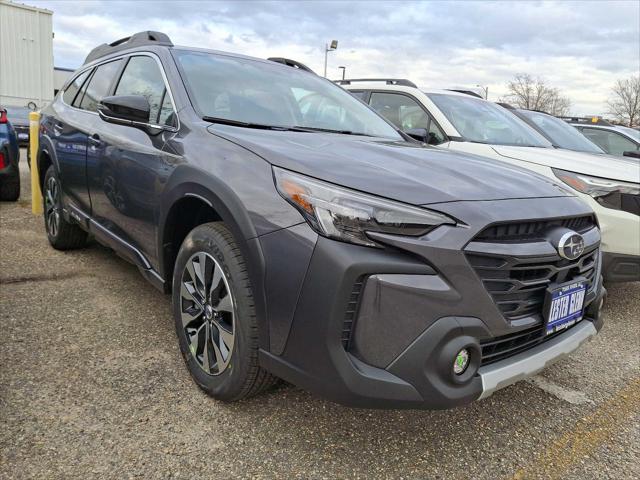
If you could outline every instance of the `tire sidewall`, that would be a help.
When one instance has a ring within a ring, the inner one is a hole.
[[[214,223],[199,226],[187,235],[181,247],[176,260],[172,282],[172,305],[175,327],[181,353],[192,377],[199,386],[216,398],[229,401],[241,396],[251,365],[250,359],[251,353],[249,322],[255,321],[253,304],[247,279],[230,244],[219,231],[223,225]],[[197,252],[205,252],[212,256],[221,267],[229,285],[236,309],[234,323],[234,342],[231,360],[226,369],[220,375],[209,375],[203,371],[191,353],[182,325],[181,312],[181,298],[180,291],[183,272],[187,261]]]

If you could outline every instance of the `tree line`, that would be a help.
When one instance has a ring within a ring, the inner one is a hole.
[[[558,89],[549,85],[544,79],[525,73],[519,73],[507,84],[508,94],[501,98],[500,102],[506,102],[518,108],[541,111],[557,116],[566,116],[570,114],[572,104],[571,100]],[[623,124],[631,127],[640,126],[640,76],[630,76],[632,77],[617,80],[611,89],[610,96],[607,102],[607,114],[612,116],[617,123]]]

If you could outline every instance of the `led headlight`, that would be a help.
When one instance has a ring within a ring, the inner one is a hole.
[[[558,169],[552,169],[556,177],[571,187],[578,191],[589,195],[605,207],[614,209],[623,210],[640,215],[640,183],[625,182],[606,178],[596,177]]]
[[[273,166],[276,188],[284,198],[297,208],[314,230],[327,237],[361,245],[376,246],[376,243],[367,237],[366,232],[373,232],[417,236],[423,235],[443,224],[455,224],[454,220],[440,213],[384,199],[354,191]]]

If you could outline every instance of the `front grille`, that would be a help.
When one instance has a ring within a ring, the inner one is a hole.
[[[590,215],[585,216],[555,219],[530,221],[502,223],[493,225],[486,228],[476,236],[475,241],[486,242],[499,242],[530,241],[540,240],[544,239],[545,232],[555,227],[564,227],[575,231],[579,233],[584,233],[597,225],[594,216]]]
[[[566,329],[555,332],[547,336],[544,328],[539,325],[534,327],[514,333],[486,340],[481,342],[481,365],[486,365],[497,362],[517,354],[549,340],[570,330],[573,326]]]
[[[351,344],[354,324],[357,316],[358,309],[360,298],[360,294],[362,293],[365,277],[360,277],[354,284],[347,306],[343,323],[342,335],[341,339],[344,349],[348,350]]]
[[[587,291],[591,290],[595,275],[598,258],[598,251],[596,247],[575,260],[571,261],[554,257],[544,257],[535,259],[472,253],[467,253],[467,258],[482,281],[484,286],[505,318],[509,320],[515,320],[530,316],[541,316],[546,290],[550,284],[566,282],[580,276],[585,278],[588,284]]]

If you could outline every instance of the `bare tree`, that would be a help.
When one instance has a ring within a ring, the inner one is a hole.
[[[628,78],[617,80],[612,89],[612,94],[607,103],[608,109],[608,113],[612,115],[620,122],[632,127],[640,125],[640,76],[632,76]]]
[[[571,107],[571,100],[567,97],[561,95],[560,91],[556,88],[550,87],[542,78],[535,78],[529,74],[523,73],[518,73],[513,80],[508,82],[508,89],[509,93],[500,100],[508,102],[519,108],[543,111],[556,116],[561,116],[568,115]]]

